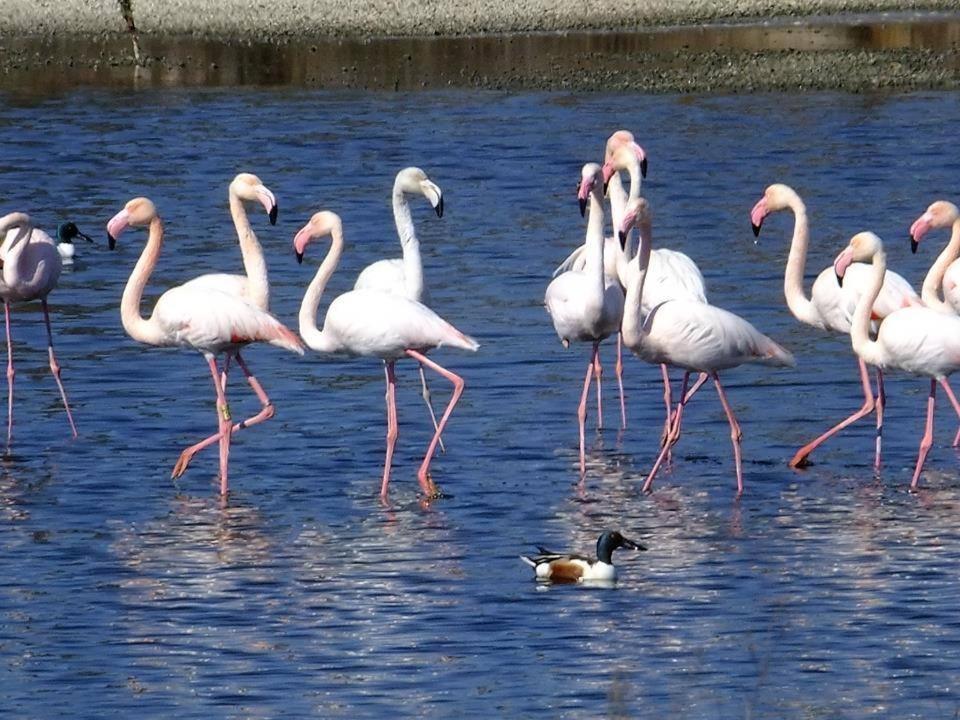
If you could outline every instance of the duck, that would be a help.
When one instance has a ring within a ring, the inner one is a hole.
[[[57,231],[57,249],[62,261],[66,264],[72,264],[75,252],[75,247],[72,241],[78,237],[92,243],[94,242],[92,238],[80,231],[74,222],[64,222],[59,225]]]
[[[623,536],[619,531],[614,530],[605,532],[599,536],[597,543],[597,558],[591,558],[578,554],[553,552],[538,546],[538,554],[531,556],[521,555],[520,559],[534,568],[536,580],[549,581],[555,583],[574,583],[593,580],[608,581],[616,580],[617,573],[612,561],[612,553],[619,548],[623,548],[646,551],[647,547]]]

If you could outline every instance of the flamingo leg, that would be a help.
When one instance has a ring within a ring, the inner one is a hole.
[[[588,364],[582,392],[577,414],[579,426],[579,449],[580,469],[581,475],[585,473],[585,436],[586,406],[590,385],[591,378],[594,368],[594,357],[598,351],[598,344],[594,343],[592,354]]]
[[[380,497],[382,501],[386,501],[393,454],[398,434],[398,427],[395,392],[395,380],[394,360],[384,361],[386,384],[386,406],[387,418],[386,451]]]
[[[668,437],[668,445],[671,447],[679,440],[682,420],[682,409],[705,383],[709,379],[709,375],[704,372],[700,373],[697,380],[689,390],[685,392],[689,372],[685,373],[683,388],[681,388],[681,397],[684,398],[682,404],[679,404]]]
[[[739,425],[728,402],[717,373],[711,373],[713,379],[722,405],[727,416],[731,431],[731,439],[733,444],[737,481],[738,497],[742,495],[743,489],[741,448],[741,444],[742,433]]]
[[[626,429],[627,425],[623,379],[622,344],[622,336],[619,332],[617,335],[617,356],[615,368],[618,385],[621,413],[621,429]]]
[[[925,431],[921,441],[916,465],[911,484],[911,490],[916,489],[921,471],[928,453],[933,441],[933,432],[935,401],[937,381],[931,378],[930,384]]]
[[[12,441],[13,409],[14,385],[15,372],[13,360],[12,341],[10,318],[10,309],[9,302],[4,301],[4,306],[5,314],[6,336],[8,355],[7,377],[8,383],[8,417],[7,446],[9,450]]]
[[[957,415],[960,416],[960,405],[946,378],[940,378],[938,381],[944,389]],[[960,442],[960,430],[959,428],[955,437],[952,446],[957,447]]]
[[[422,389],[422,396],[427,406],[435,431],[438,429],[438,423],[432,403],[431,394],[427,382],[423,365],[418,365]],[[439,446],[440,452],[445,454],[445,447],[441,438],[439,441]]]
[[[864,394],[864,403],[860,409],[809,443],[798,450],[790,461],[789,466],[793,468],[802,468],[809,464],[808,456],[820,445],[835,434],[873,411],[875,407],[875,402],[866,365],[862,359],[858,359],[860,373]]]
[[[594,369],[596,381],[597,393],[597,407],[598,415],[597,426],[601,431],[603,428],[602,397],[601,387],[602,369],[598,347],[600,346],[597,343],[597,349],[594,353]]]
[[[672,404],[672,389],[666,364],[660,364],[664,387],[664,394],[663,396],[666,409],[666,415],[661,440],[661,446],[666,442],[672,428],[672,415],[673,411]],[[684,390],[681,390],[681,398],[683,395]]]
[[[223,387],[222,375],[217,365],[216,358],[212,355],[208,355],[207,359],[210,369],[217,397],[216,409],[219,429],[219,433],[209,442],[218,441],[222,436],[227,436],[227,442],[220,445],[220,490],[221,496],[225,497],[228,490],[228,473],[229,437],[233,427],[230,421],[230,414]]]
[[[877,417],[875,449],[875,459],[874,468],[876,472],[879,472],[881,465],[882,435],[883,427],[883,419],[886,399],[883,376],[883,371],[878,366],[877,371],[877,387],[876,410]]]
[[[653,481],[661,465],[668,456],[672,444],[670,440],[673,435],[674,428],[682,414],[683,407],[693,395],[686,392],[689,376],[689,372],[685,372],[682,380],[680,392],[680,399],[678,403],[677,410],[671,415],[670,419],[671,423],[654,464],[649,473],[642,488],[642,492],[649,492],[652,486]],[[679,431],[676,436],[679,437]]]
[[[261,403],[261,411],[253,416],[233,425],[231,433],[234,433],[270,419],[275,415],[275,407],[260,384],[238,352],[236,356],[237,362],[243,371],[248,382]],[[222,442],[222,433],[218,432],[184,450],[178,459],[171,473],[172,478],[180,477],[187,469],[194,456],[200,451],[219,440]],[[227,375],[226,361],[221,376],[221,385],[225,394]]]
[[[60,394],[65,407],[69,423],[73,437],[77,438],[77,432],[65,391],[61,378],[61,368],[55,356],[53,345],[52,331],[51,326],[46,298],[42,298],[41,303],[44,315],[48,346],[49,366],[59,389]]]
[[[454,385],[452,396],[442,416],[437,430],[429,445],[423,461],[418,471],[418,479],[424,492],[428,498],[438,496],[438,488],[429,476],[429,466],[441,435],[457,402],[462,394],[465,383],[461,377],[441,366],[415,350],[407,349],[405,353],[443,376]]]

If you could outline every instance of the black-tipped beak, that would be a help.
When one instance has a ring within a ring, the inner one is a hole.
[[[755,237],[759,237],[759,236],[761,229],[761,225],[751,223],[752,230]]]
[[[609,182],[605,181],[603,184],[603,194],[605,198],[607,195],[607,191]]]
[[[587,205],[587,198],[579,198],[579,206],[581,217],[585,216]]]
[[[914,255],[916,253],[919,246],[919,241],[917,241],[911,234],[910,238],[911,246],[911,251]]]
[[[444,203],[442,195],[435,209],[436,214],[439,218],[443,218],[444,207]]]
[[[642,178],[646,178],[647,174],[648,162],[646,157],[640,163],[640,169]]]
[[[837,278],[838,284],[841,288],[843,285],[843,277],[844,276],[839,273],[835,273]]]
[[[94,243],[94,240],[89,236],[82,232],[78,231],[78,237],[79,237],[90,243]]]
[[[621,250],[623,250],[626,248],[627,238],[627,233],[619,230],[618,234]]]
[[[304,255],[302,252],[297,251],[295,253],[297,260],[298,264],[302,264]]]
[[[116,238],[108,233],[108,246],[110,250],[114,250],[116,247]]]
[[[624,539],[623,543],[623,547],[628,549],[632,549],[640,551],[645,551],[649,548],[641,544],[630,540]]]
[[[271,208],[268,215],[269,221],[271,225],[275,225],[278,217],[278,207],[275,203]]]

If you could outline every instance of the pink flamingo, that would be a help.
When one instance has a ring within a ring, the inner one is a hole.
[[[772,184],[750,212],[754,234],[758,236],[764,219],[772,212],[789,209],[795,216],[793,236],[785,270],[784,291],[787,304],[792,314],[803,323],[837,333],[850,334],[852,313],[859,298],[871,281],[872,271],[868,265],[856,263],[848,268],[843,288],[838,284],[832,267],[825,268],[814,281],[809,298],[804,293],[803,280],[809,237],[806,207],[796,192],[785,184]],[[860,409],[799,449],[789,463],[790,467],[799,468],[809,464],[808,457],[818,446],[849,425],[876,410],[877,416],[877,432],[875,446],[875,468],[880,468],[883,415],[885,400],[882,368],[877,367],[877,396],[874,400],[867,368],[862,358],[857,358],[865,401]],[[920,298],[907,281],[895,272],[887,271],[880,291],[872,309],[872,320],[882,320],[901,307],[922,305]],[[952,392],[944,380],[944,389],[952,396]]]
[[[845,283],[846,275],[853,262],[872,262],[870,281],[857,302],[851,325],[851,341],[853,349],[864,362],[886,369],[894,368],[931,378],[926,423],[910,488],[916,488],[923,465],[932,443],[936,388],[938,383],[945,385],[945,378],[960,367],[960,317],[917,305],[905,307],[886,316],[880,326],[875,340],[871,339],[871,310],[883,287],[886,269],[886,257],[881,239],[872,232],[861,232],[853,237],[846,248],[836,257],[834,267],[838,280]],[[956,411],[960,413],[956,398],[950,397]]]
[[[444,207],[442,192],[439,186],[432,182],[424,171],[417,167],[406,167],[396,175],[392,193],[392,204],[394,219],[402,250],[402,259],[383,259],[370,264],[361,271],[354,285],[355,290],[370,289],[401,295],[416,302],[429,303],[429,297],[424,282],[419,240],[416,235],[408,195],[421,195],[428,200],[438,217],[442,219]],[[438,426],[423,366],[419,364],[419,371],[423,396],[436,432]],[[438,444],[442,453],[446,451],[441,437]]]
[[[300,333],[308,347],[320,353],[341,353],[382,359],[385,363],[387,416],[386,454],[380,497],[386,502],[394,448],[398,435],[394,364],[398,359],[409,357],[437,372],[453,384],[452,396],[440,420],[418,471],[418,480],[427,500],[440,497],[439,489],[430,476],[430,463],[440,437],[463,391],[463,378],[427,358],[424,352],[445,345],[475,352],[480,346],[474,339],[462,333],[423,304],[395,294],[371,289],[353,290],[338,296],[329,305],[322,330],[317,328],[317,311],[323,293],[340,260],[344,245],[341,219],[334,212],[320,211],[294,236],[294,248],[298,262],[302,261],[307,244],[317,239],[331,236],[331,247],[304,295],[299,314]]]
[[[129,226],[150,228],[147,243],[125,287],[121,302],[121,322],[131,338],[150,345],[189,347],[202,353],[210,368],[217,396],[218,433],[184,451],[171,474],[176,477],[182,474],[193,454],[210,444],[220,440],[220,493],[225,496],[228,490],[228,458],[232,433],[246,427],[245,423],[233,425],[216,356],[222,353],[235,354],[245,345],[252,342],[266,342],[303,355],[303,347],[296,335],[268,313],[235,295],[209,287],[186,284],[166,290],[157,301],[149,318],[142,317],[139,310],[144,289],[159,257],[163,240],[163,225],[154,205],[149,199],[141,197],[130,200],[107,224],[110,249],[115,247],[117,237]]]
[[[728,402],[718,375],[719,371],[735,367],[748,361],[783,366],[794,366],[794,358],[788,351],[758,331],[749,323],[733,313],[696,300],[680,299],[665,301],[650,312],[645,318],[641,318],[641,305],[652,245],[651,218],[648,202],[642,198],[630,202],[625,210],[622,228],[624,235],[634,226],[641,232],[639,250],[636,260],[637,269],[630,279],[626,298],[622,330],[625,345],[645,361],[679,367],[685,370],[678,406],[673,416],[672,428],[643,487],[645,492],[651,488],[654,478],[670,447],[677,440],[683,408],[702,385],[707,376],[712,377],[730,426],[735,460],[738,496],[743,490],[741,454],[740,447],[741,429]],[[686,392],[690,372],[702,373],[700,379]]]
[[[47,334],[49,366],[58,387],[66,412],[73,438],[78,436],[61,377],[61,367],[55,357],[47,296],[56,287],[62,268],[62,260],[55,243],[46,233],[33,227],[30,217],[24,213],[10,213],[0,219],[0,235],[5,235],[0,251],[0,264],[2,271],[0,278],[0,292],[4,305],[8,359],[7,371],[8,389],[8,411],[7,448],[12,443],[14,380],[15,376],[10,319],[10,303],[40,299]]]
[[[587,250],[584,269],[567,271],[556,277],[547,288],[544,303],[562,343],[567,348],[571,341],[592,342],[593,348],[585,378],[578,411],[580,449],[580,472],[585,473],[585,434],[586,404],[591,378],[599,362],[599,346],[603,339],[618,331],[623,313],[624,297],[618,282],[604,274],[603,206],[602,198],[603,186],[601,167],[594,163],[587,163],[582,169],[578,192],[582,213],[589,200],[589,216],[586,237]]]

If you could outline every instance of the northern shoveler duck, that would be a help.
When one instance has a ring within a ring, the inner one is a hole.
[[[616,570],[612,562],[612,553],[619,547],[638,550],[647,550],[646,546],[625,538],[619,531],[607,531],[600,536],[597,543],[597,555],[596,559],[576,554],[553,552],[538,546],[538,554],[533,556],[520,556],[523,561],[534,568],[537,580],[547,580],[557,583],[571,583],[592,580],[612,581],[616,579]]]
[[[73,240],[79,237],[89,242],[94,243],[93,239],[81,232],[73,222],[66,222],[58,225],[57,236],[58,241],[57,248],[58,252],[63,262],[68,264],[72,263],[75,253],[75,249]]]

